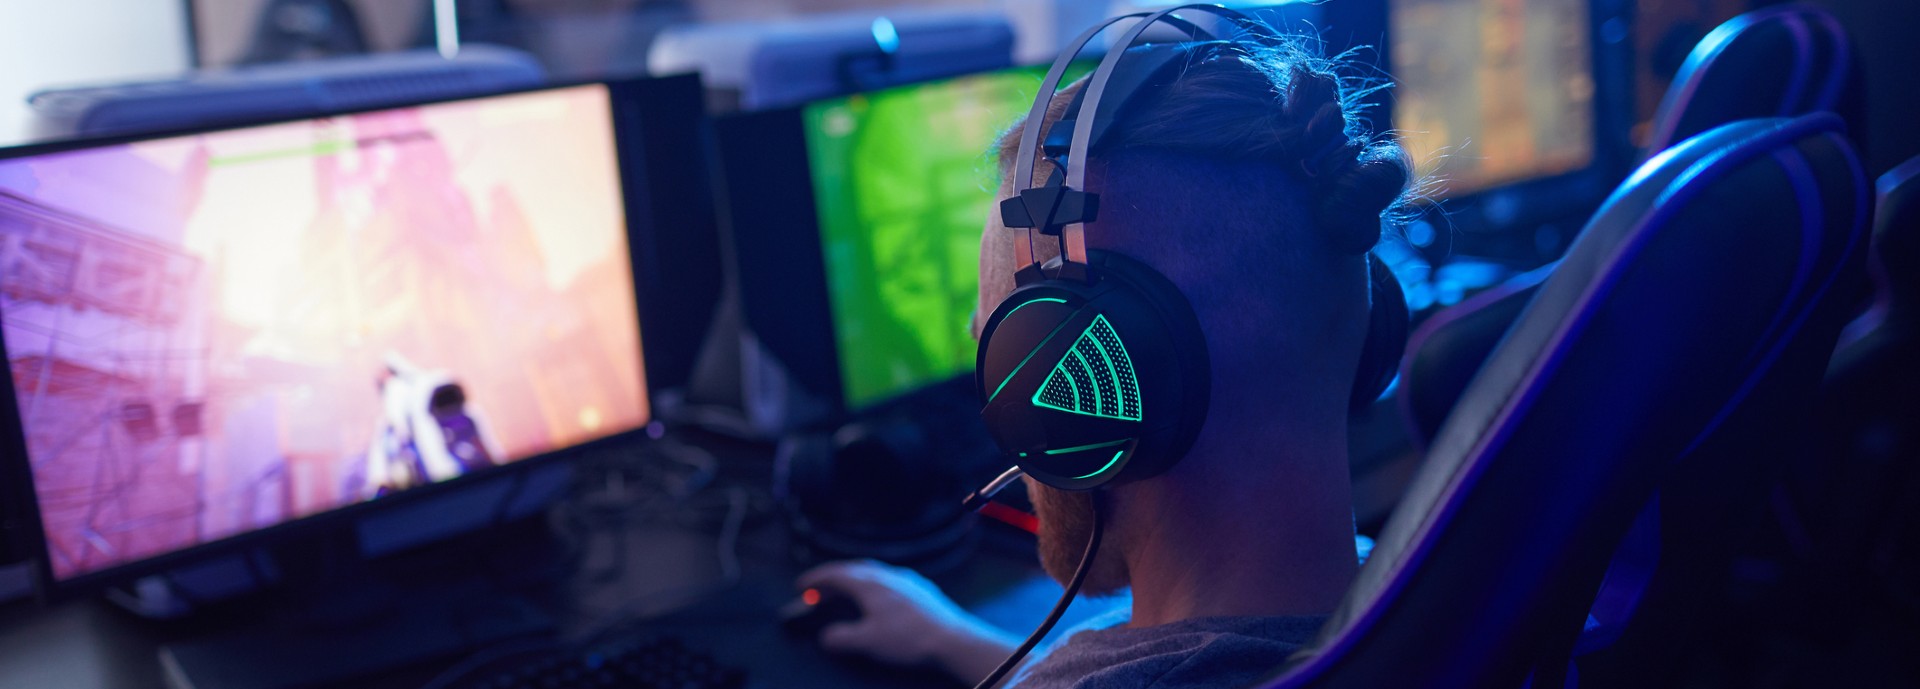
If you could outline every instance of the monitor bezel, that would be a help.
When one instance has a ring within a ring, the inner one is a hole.
[[[808,396],[830,402],[832,416],[848,411],[832,307],[810,160],[804,134],[803,109],[809,104],[722,115],[714,119],[719,183],[715,188],[722,210],[721,230],[731,248],[726,254],[738,282],[742,325]],[[785,328],[782,319],[827,324],[826,328]]]
[[[408,505],[567,459],[620,445],[645,441],[649,426],[659,422],[657,388],[647,364],[648,332],[641,268],[647,264],[635,216],[662,204],[649,202],[645,188],[653,177],[643,170],[637,180],[631,167],[642,150],[642,123],[651,120],[641,113],[651,106],[645,96],[676,89],[692,94],[698,108],[699,80],[696,74],[611,80],[558,82],[527,88],[489,91],[460,97],[413,100],[367,108],[344,109],[298,117],[255,119],[138,133],[81,138],[0,148],[0,161],[163,139],[377,112],[594,86],[605,87],[609,102],[609,122],[613,130],[629,261],[635,289],[635,316],[640,332],[639,361],[648,414],[642,426],[402,491],[387,497],[359,502],[175,550],[62,578],[54,574],[12,374],[0,381],[0,478],[6,482],[8,503],[13,504],[21,553],[28,555],[38,598],[44,603],[59,602],[99,592],[114,585],[157,574],[181,566],[315,533],[329,527],[341,528],[380,510]],[[0,330],[0,352],[6,351],[4,330]]]

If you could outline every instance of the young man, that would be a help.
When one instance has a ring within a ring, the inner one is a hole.
[[[1023,688],[1240,686],[1268,676],[1308,640],[1339,602],[1357,570],[1347,458],[1347,410],[1370,313],[1366,252],[1379,238],[1382,214],[1398,207],[1409,182],[1408,165],[1398,147],[1367,137],[1354,112],[1353,93],[1334,72],[1340,65],[1297,47],[1222,49],[1188,66],[1176,82],[1143,96],[1090,158],[1088,186],[1102,195],[1102,214],[1086,228],[1089,245],[1142,260],[1173,281],[1191,303],[1206,336],[1213,377],[1208,419],[1188,455],[1166,474],[1106,489],[1106,535],[1082,592],[1095,596],[1132,588],[1131,615],[1072,635],[1046,655],[1031,659],[1009,685]],[[798,583],[853,597],[865,616],[822,631],[824,648],[892,663],[937,666],[967,684],[987,675],[1021,640],[966,613],[916,573],[872,563],[830,563],[804,574]],[[1071,577],[1090,532],[1090,495],[1057,490],[1027,481],[1040,519],[1040,561],[1056,581]],[[982,240],[979,313],[988,313],[1014,289],[1013,244],[1025,238],[990,212]],[[1009,196],[1018,128],[1000,144],[1001,198]],[[1079,84],[1055,96],[1047,121],[1057,121]]]

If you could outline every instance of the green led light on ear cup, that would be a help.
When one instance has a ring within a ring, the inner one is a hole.
[[[1033,396],[1032,403],[1039,407],[1096,417],[1138,422],[1142,420],[1142,409],[1137,378],[1130,358],[1116,331],[1103,315],[1098,315],[1057,364]]]
[[[1101,449],[1123,444],[1132,441],[1131,437],[1122,439],[1074,447],[1055,449],[1044,451],[1048,455],[1058,455],[1097,449]]]
[[[1090,473],[1081,476],[1073,477],[1074,480],[1082,480],[1102,474],[1115,465],[1125,453],[1124,449],[1115,453],[1113,457],[1102,467]]]

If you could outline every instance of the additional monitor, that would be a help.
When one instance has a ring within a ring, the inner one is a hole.
[[[1043,68],[1023,68],[985,73],[816,102],[801,109],[844,402],[857,408],[972,370],[977,348],[968,328],[976,305],[981,233],[999,183],[992,147],[1001,132],[1028,111],[1044,73]]]
[[[1589,9],[1587,0],[1390,0],[1391,74],[1397,85],[1393,121],[1421,174],[1437,180],[1440,197],[1460,196],[1508,184],[1582,171],[1595,161],[1596,152],[1595,85]]]
[[[17,413],[52,580],[63,582],[227,539],[637,429],[650,420],[626,204],[610,85],[587,85],[162,138],[34,149],[0,160],[0,325],[11,374],[9,403]]]

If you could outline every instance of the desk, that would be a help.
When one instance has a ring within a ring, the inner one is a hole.
[[[427,581],[454,573],[468,577],[510,576],[559,563],[566,574],[529,585],[494,582],[528,597],[555,618],[561,636],[583,633],[617,619],[643,618],[631,623],[636,633],[675,637],[749,674],[750,686],[900,687],[932,685],[932,677],[830,658],[809,643],[785,638],[774,622],[774,611],[794,595],[790,582],[802,566],[791,560],[783,522],[765,514],[742,530],[737,546],[738,582],[708,595],[673,595],[724,581],[713,531],[691,520],[653,519],[579,543],[556,543],[554,537],[520,538],[518,544],[490,544],[476,553],[470,541],[450,543],[393,558],[387,569],[407,571]],[[221,611],[178,622],[144,620],[102,601],[78,601],[43,609],[30,601],[0,607],[0,686],[9,689],[158,689],[165,686],[156,654],[163,644],[235,632],[277,614],[271,605]],[[987,532],[976,555],[962,568],[932,577],[965,606],[1005,629],[1023,632],[1039,622],[1061,589],[1039,572],[1030,541],[1010,532]],[[454,656],[351,683],[358,688],[416,687],[460,658]],[[701,491],[727,491],[754,483],[759,467],[748,460],[728,463],[749,476],[724,478]],[[1060,629],[1113,607],[1114,602],[1080,601],[1071,608]],[[546,524],[536,521],[515,526],[517,532],[546,534]],[[493,562],[476,564],[476,556]]]

